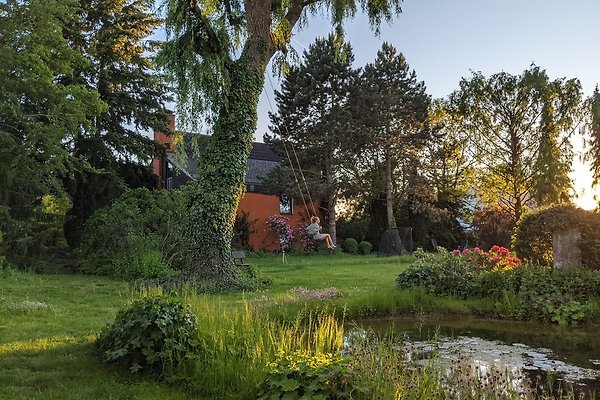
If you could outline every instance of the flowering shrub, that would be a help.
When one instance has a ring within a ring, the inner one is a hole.
[[[292,246],[293,236],[294,238],[293,230],[288,223],[288,218],[280,215],[272,215],[267,219],[266,224],[269,229],[278,235],[279,243],[282,250],[290,249]]]
[[[300,245],[302,250],[307,251],[315,250],[318,246],[318,241],[314,240],[308,233],[307,228],[309,224],[306,222],[302,222],[298,228],[294,231],[294,236]]]
[[[324,299],[341,297],[341,293],[334,287],[322,289],[317,289],[311,290],[304,287],[296,287],[290,290],[292,293],[300,297],[312,298],[320,300]]]
[[[513,270],[521,264],[521,260],[508,250],[507,248],[495,245],[487,252],[486,252],[477,247],[472,250],[467,248],[462,251],[457,249],[452,251],[452,254],[461,258],[468,263],[476,266],[475,272],[478,273],[486,271],[504,271]]]

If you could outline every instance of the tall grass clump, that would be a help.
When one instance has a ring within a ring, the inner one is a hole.
[[[199,354],[195,365],[194,374],[190,379],[193,391],[208,398],[255,399],[257,387],[264,379],[267,373],[266,366],[277,358],[277,354],[289,354],[297,352],[318,356],[324,354],[337,353],[342,349],[344,331],[343,326],[331,313],[316,311],[308,311],[298,314],[297,318],[290,322],[282,322],[269,317],[268,313],[261,313],[247,300],[237,304],[226,303],[217,298],[206,295],[199,295],[187,290],[183,295],[184,301],[197,316]]]

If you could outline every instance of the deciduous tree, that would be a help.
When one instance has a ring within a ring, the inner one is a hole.
[[[199,1],[195,0],[169,0],[165,3],[168,40],[161,57],[164,67],[173,74],[176,83],[181,113],[185,115],[188,123],[196,122],[196,128],[207,119],[198,120],[198,113],[204,113],[211,125],[212,137],[203,154],[198,177],[193,185],[189,201],[190,219],[188,235],[193,250],[188,276],[204,279],[215,279],[221,283],[236,282],[237,273],[230,256],[230,245],[236,209],[244,188],[244,174],[256,127],[258,99],[263,86],[265,68],[275,54],[285,55],[288,51],[293,29],[299,24],[308,23],[311,16],[324,11],[331,12],[332,23],[338,27],[360,7],[368,14],[371,24],[377,28],[382,20],[391,20],[392,16],[400,11],[400,0],[367,1],[295,0],[286,1],[244,0]]]
[[[479,192],[486,203],[497,203],[512,210],[515,222],[519,220],[526,205],[539,206],[560,202],[560,196],[571,188],[571,181],[568,176],[572,159],[568,138],[573,131],[581,98],[581,88],[578,79],[563,79],[550,80],[545,72],[535,65],[518,76],[503,72],[487,78],[480,73],[473,73],[472,77],[461,81],[459,90],[451,94],[451,100],[462,123],[462,129],[468,133],[483,179]]]

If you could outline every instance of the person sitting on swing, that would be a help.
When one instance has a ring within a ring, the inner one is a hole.
[[[328,234],[323,234],[319,231],[323,228],[319,225],[320,219],[316,216],[311,216],[311,224],[307,228],[308,233],[316,240],[325,240],[328,248],[331,249],[335,249],[336,245],[334,244],[330,235]]]

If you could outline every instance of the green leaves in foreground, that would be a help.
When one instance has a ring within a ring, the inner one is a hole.
[[[171,372],[185,363],[190,354],[194,354],[196,343],[193,339],[196,328],[196,316],[179,302],[175,300],[161,297],[151,297],[135,301],[130,308],[120,311],[117,315],[114,323],[101,333],[96,343],[103,360],[108,363],[112,363],[133,373],[156,373],[160,375]]]

